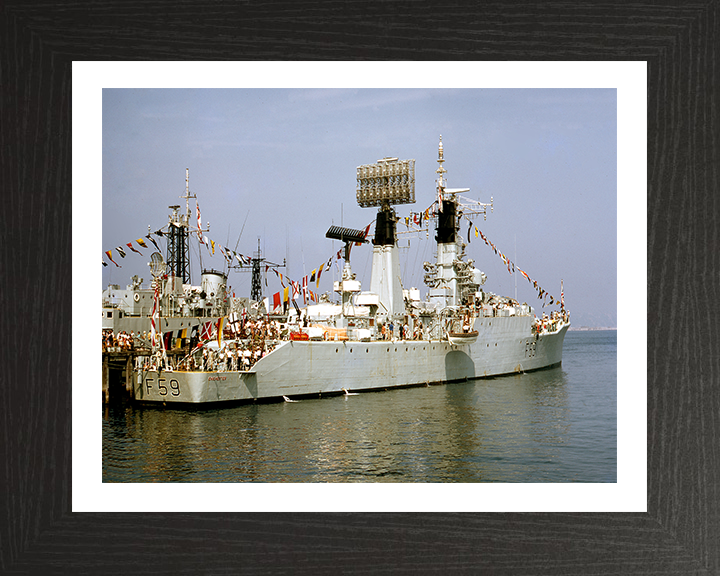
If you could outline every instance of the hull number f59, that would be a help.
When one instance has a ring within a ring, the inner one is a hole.
[[[168,384],[166,385],[167,379],[163,378],[158,378],[157,386],[159,394],[163,396],[170,394],[173,396],[180,396],[179,383],[176,379],[170,379]],[[145,378],[145,385],[147,394],[149,395],[154,386],[155,378]]]

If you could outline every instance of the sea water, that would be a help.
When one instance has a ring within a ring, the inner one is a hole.
[[[104,482],[317,482],[617,482],[617,374],[616,331],[571,331],[566,334],[562,367],[522,374],[456,383],[278,403],[249,404],[231,407],[189,410],[142,407],[124,401],[103,407],[102,432],[102,473]]]

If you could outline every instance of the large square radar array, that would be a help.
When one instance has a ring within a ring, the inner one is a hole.
[[[395,158],[385,158],[376,163],[364,165],[357,167],[357,202],[362,207],[380,206],[386,201],[391,205],[415,203],[415,176],[414,172],[415,160],[399,160]]]

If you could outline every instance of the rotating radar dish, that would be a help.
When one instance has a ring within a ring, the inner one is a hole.
[[[153,277],[158,277],[165,273],[165,263],[162,256],[159,252],[155,252],[151,254],[151,260],[150,264],[151,270]]]

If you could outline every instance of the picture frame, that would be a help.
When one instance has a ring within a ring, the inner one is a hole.
[[[230,573],[457,572],[543,574],[710,574],[720,568],[718,501],[714,491],[719,465],[715,337],[711,315],[717,266],[715,239],[718,211],[713,208],[718,186],[714,72],[718,32],[717,3],[677,5],[570,6],[554,2],[519,7],[508,2],[467,11],[451,6],[437,13],[424,3],[413,7],[419,14],[407,14],[407,5],[383,6],[331,4],[313,19],[293,6],[268,3],[233,7],[215,1],[200,8],[149,2],[136,14],[110,2],[49,8],[9,1],[0,11],[0,68],[4,96],[0,141],[3,190],[8,191],[3,220],[3,298],[10,306],[2,318],[5,401],[0,408],[4,457],[0,508],[0,571],[11,573]],[[306,59],[645,60],[648,64],[648,279],[647,513],[72,513],[71,372],[83,368],[72,364],[71,311],[74,305],[70,276],[79,264],[72,259],[72,242],[82,241],[81,231],[72,229],[72,171],[82,170],[82,159],[71,156],[72,60],[221,59]],[[441,32],[433,15],[452,19],[453,33]]]

